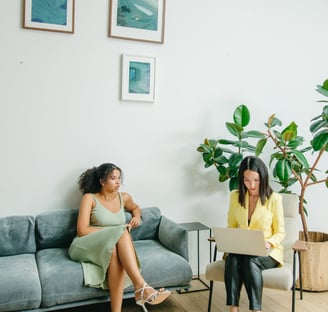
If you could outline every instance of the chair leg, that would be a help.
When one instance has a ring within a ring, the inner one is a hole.
[[[208,308],[208,312],[211,312],[211,308],[212,296],[214,283],[211,279],[210,283],[209,294]]]
[[[301,255],[300,251],[298,251],[298,255],[299,271],[299,275],[300,291],[300,298],[302,301],[303,297],[303,291],[302,278],[302,274],[301,259]]]
[[[296,251],[294,251],[293,256],[293,275],[292,292],[292,312],[295,312],[295,289],[296,285],[295,287],[296,281]]]
[[[301,256],[300,251],[296,251],[295,249],[293,256],[293,277],[292,296],[292,312],[295,312],[295,308],[296,286],[296,252],[298,255],[299,273],[300,292],[300,297],[301,301],[303,298],[303,294],[302,275],[301,260]]]

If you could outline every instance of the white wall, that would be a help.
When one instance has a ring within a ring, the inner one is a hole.
[[[191,0],[167,1],[165,40],[164,45],[108,38],[109,0],[76,0],[75,35],[21,29],[22,1],[2,0],[0,4],[0,132],[1,152],[0,165],[1,179],[0,183],[1,201],[0,216],[38,213],[46,210],[77,207],[80,199],[76,183],[79,174],[87,168],[106,162],[113,162],[121,166],[125,173],[124,191],[128,191],[141,206],[158,206],[166,216],[179,222],[200,221],[210,226],[225,224],[228,195],[228,186],[217,183],[215,170],[204,169],[200,154],[195,150],[205,137],[227,137],[224,122],[230,120],[234,108],[243,102],[251,109],[253,128],[260,127],[271,113],[276,113],[286,124],[295,118],[300,125],[299,134],[307,136],[309,121],[322,107],[315,101],[321,97],[313,90],[328,77],[327,66],[328,45],[327,38],[328,23],[327,18],[328,4],[327,0],[259,0],[199,1]],[[122,53],[157,57],[158,62],[156,87],[157,94],[156,103],[132,103],[119,101],[120,79],[120,58]],[[326,189],[322,186],[308,191],[308,200],[313,209],[310,213],[309,224],[312,229],[327,231]],[[321,166],[327,168],[327,155]]]

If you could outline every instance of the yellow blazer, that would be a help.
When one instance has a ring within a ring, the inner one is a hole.
[[[248,224],[249,197],[247,192],[245,202],[245,207],[241,206],[238,200],[238,191],[231,191],[230,198],[230,203],[228,215],[228,227],[256,230],[262,230],[264,233],[265,240],[271,243],[273,247],[270,256],[280,263],[281,266],[283,263],[283,247],[281,243],[285,237],[284,222],[284,216],[282,202],[282,196],[279,194],[274,192],[263,206],[260,200],[258,200],[250,221],[250,224]]]

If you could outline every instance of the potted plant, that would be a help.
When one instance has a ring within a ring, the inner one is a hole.
[[[256,146],[247,141],[250,139],[264,139],[265,137],[262,132],[255,130],[250,130],[246,131],[246,127],[249,125],[250,119],[250,113],[246,105],[239,105],[235,110],[233,114],[233,121],[225,124],[227,129],[233,137],[233,139],[211,139],[205,138],[204,143],[200,144],[197,151],[202,153],[205,168],[213,166],[215,167],[218,173],[218,181],[221,182],[229,181],[229,187],[230,191],[238,188],[238,168],[245,154],[255,154]]]
[[[206,167],[214,165],[219,173],[219,181],[223,182],[230,179],[230,190],[237,188],[236,177],[239,165],[244,153],[253,153],[259,157],[268,141],[273,142],[273,150],[271,154],[269,166],[273,168],[273,176],[282,187],[281,193],[292,193],[291,189],[298,185],[299,209],[303,227],[302,238],[307,242],[308,252],[302,254],[303,271],[303,288],[307,290],[328,290],[328,273],[325,267],[320,268],[318,263],[312,261],[316,259],[323,264],[328,255],[328,234],[308,231],[306,219],[307,211],[305,193],[308,187],[324,183],[328,187],[327,167],[319,171],[320,160],[328,150],[328,105],[324,106],[321,114],[313,118],[309,129],[312,135],[312,139],[306,147],[302,147],[305,142],[305,138],[297,134],[297,124],[293,121],[281,131],[277,130],[277,126],[282,126],[282,122],[275,115],[271,115],[265,125],[267,130],[263,131],[254,130],[245,132],[245,127],[249,125],[250,115],[246,106],[241,105],[233,112],[234,123],[226,123],[226,127],[237,140],[220,140],[206,139],[197,149],[202,155]],[[317,86],[317,91],[328,98],[328,79],[322,85]],[[255,146],[247,142],[251,138],[259,139]],[[314,159],[310,166],[309,158]],[[308,268],[311,263],[315,269]],[[316,177],[321,171],[321,178]],[[228,144],[235,149],[227,148]],[[328,103],[323,100],[318,102]]]
[[[272,141],[275,151],[271,154],[270,165],[273,165],[273,175],[278,183],[282,186],[281,192],[288,193],[293,185],[298,185],[299,205],[299,211],[302,221],[303,231],[299,237],[307,242],[308,252],[302,253],[303,275],[302,273],[304,290],[319,291],[328,290],[328,273],[325,263],[328,256],[328,234],[319,232],[309,232],[306,219],[307,211],[307,202],[305,196],[308,187],[318,185],[324,183],[328,188],[328,168],[319,169],[320,162],[322,158],[328,151],[328,105],[324,105],[321,114],[313,118],[309,129],[313,138],[306,147],[302,148],[305,141],[303,137],[298,136],[296,123],[292,122],[280,132],[274,128],[281,125],[281,121],[273,115],[270,116],[266,124],[267,129],[265,134],[265,138],[260,139],[257,145],[256,154],[259,155],[262,151],[268,140]],[[317,85],[317,91],[328,98],[328,79],[321,85]],[[321,100],[322,103],[327,103],[327,100]],[[309,160],[310,156],[312,160],[311,165]]]

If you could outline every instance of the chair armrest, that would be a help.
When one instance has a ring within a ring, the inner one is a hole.
[[[293,244],[292,249],[295,251],[306,251],[307,249],[306,243],[304,241],[298,240]]]
[[[165,247],[174,252],[178,254],[184,258],[188,261],[189,260],[188,249],[188,231],[180,225],[170,220],[164,216],[161,216],[161,220],[159,225],[159,229],[158,236],[159,240]]]

